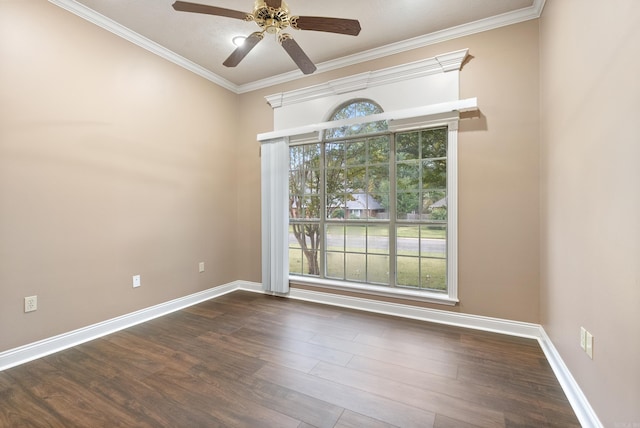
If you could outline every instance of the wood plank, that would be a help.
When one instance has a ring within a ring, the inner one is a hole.
[[[336,366],[321,362],[309,374],[343,385],[376,394],[392,400],[399,400],[411,406],[430,412],[456,418],[467,423],[472,423],[485,427],[499,427],[504,426],[504,414],[500,412],[473,403],[469,401],[421,388],[344,367]]]
[[[310,342],[317,345],[355,355],[362,356],[382,361],[389,362],[416,370],[448,377],[454,379],[457,375],[457,366],[448,362],[443,356],[441,350],[425,347],[422,355],[415,353],[407,353],[399,352],[395,350],[372,346],[351,341],[347,341],[332,337],[318,334]]]
[[[370,417],[353,412],[346,409],[336,424],[334,428],[360,428],[364,427],[371,428],[393,428],[397,426],[374,419]]]
[[[432,427],[435,419],[435,414],[415,407],[368,392],[310,375],[297,372],[276,365],[268,364],[255,374],[262,379],[345,408],[350,410],[390,424],[405,427]]]

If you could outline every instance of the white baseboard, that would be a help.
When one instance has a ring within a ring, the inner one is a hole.
[[[291,288],[288,298],[419,320],[534,339],[538,341],[582,426],[586,428],[601,428],[602,425],[583,393],[541,325],[419,307],[322,292]],[[0,353],[0,371],[7,369],[115,332],[237,290],[264,293],[261,284],[248,281],[235,281],[230,283],[164,303],[73,331]]]
[[[578,384],[565,364],[560,355],[542,326],[540,326],[540,333],[539,343],[552,369],[583,428],[603,428],[603,426]]]
[[[241,282],[233,282],[147,308],[115,318],[29,344],[0,353],[0,371],[19,365],[104,336],[112,333],[150,320],[205,301],[234,291],[240,288]]]
[[[441,310],[419,307],[349,296],[291,288],[289,298],[320,303],[389,315],[437,323],[510,335],[535,339],[539,337],[539,325],[535,324],[459,313]]]

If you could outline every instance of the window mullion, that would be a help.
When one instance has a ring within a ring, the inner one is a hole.
[[[396,258],[397,254],[396,223],[397,213],[396,204],[397,200],[396,169],[396,154],[395,133],[391,133],[389,136],[390,151],[389,149],[389,233],[389,287],[397,287],[397,276],[396,272],[397,266]]]
[[[320,232],[322,237],[321,246],[319,250],[320,254],[318,254],[319,264],[319,278],[326,278],[325,265],[327,254],[326,252],[327,246],[326,215],[327,215],[326,208],[326,185],[325,187],[326,179],[325,145],[323,142],[320,146],[320,187],[319,191],[320,195],[320,213],[319,218],[320,226],[319,224]]]

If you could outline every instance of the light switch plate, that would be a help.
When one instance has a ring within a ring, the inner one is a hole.
[[[593,337],[591,333],[587,331],[586,334],[586,348],[585,350],[588,356],[592,359],[593,359]]]

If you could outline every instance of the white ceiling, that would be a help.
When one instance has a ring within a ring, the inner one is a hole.
[[[324,16],[359,19],[363,31],[357,37],[310,31],[287,30],[319,68],[316,73],[418,47],[448,39],[539,17],[545,0],[324,0],[320,1],[300,0],[288,0],[288,5],[292,15]],[[173,0],[49,0],[56,4],[238,93],[298,78],[303,75],[272,35],[267,35],[236,68],[227,68],[221,64],[235,48],[231,41],[234,36],[247,35],[258,29],[255,23],[223,17],[173,11]],[[237,10],[249,13],[253,9],[254,0],[188,0],[192,2]]]

